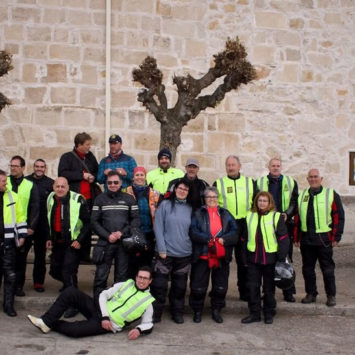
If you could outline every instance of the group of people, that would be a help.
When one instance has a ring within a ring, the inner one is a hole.
[[[160,322],[168,295],[172,320],[178,324],[183,323],[187,283],[190,278],[189,304],[193,312],[193,321],[200,324],[210,279],[211,283],[210,299],[212,319],[218,323],[224,322],[220,311],[225,307],[229,275],[229,266],[234,252],[237,268],[237,282],[240,299],[248,302],[249,315],[241,320],[244,324],[260,321],[263,312],[265,324],[272,324],[276,309],[274,276],[276,261],[292,261],[293,245],[301,248],[306,295],[301,303],[316,302],[317,292],[315,266],[318,259],[323,275],[328,306],[334,306],[336,302],[333,249],[340,241],[344,226],[344,212],[339,195],[333,189],[322,187],[322,177],[318,169],[310,169],[307,178],[310,187],[299,193],[297,183],[292,177],[281,174],[281,160],[273,157],[268,164],[269,174],[256,180],[241,174],[241,163],[237,156],[228,156],[225,163],[227,175],[215,181],[211,186],[198,176],[200,165],[197,159],[187,158],[184,172],[171,166],[172,156],[168,149],[162,149],[158,154],[158,167],[148,172],[131,157],[122,151],[122,138],[116,134],[109,137],[110,153],[98,163],[90,150],[92,139],[86,132],[75,135],[73,150],[62,155],[58,167],[58,177],[54,181],[45,175],[46,163],[42,158],[35,161],[33,174],[24,177],[25,161],[21,156],[14,156],[10,162],[10,176],[0,169],[0,256],[1,274],[4,278],[4,313],[15,317],[14,296],[25,296],[24,287],[27,255],[33,243],[35,256],[33,272],[33,288],[39,292],[44,292],[46,249],[51,249],[49,275],[62,283],[59,297],[50,309],[40,318],[29,315],[29,320],[45,333],[52,329],[73,337],[120,331],[127,325],[140,318],[142,322],[129,332],[128,339],[136,339],[142,333],[150,333],[154,323]],[[93,261],[96,265],[92,298],[79,291],[77,277],[80,260],[89,258],[92,232],[99,237],[93,252]],[[147,242],[144,249],[128,251],[123,241],[138,230],[143,234]],[[66,319],[75,316],[79,311],[86,317],[87,321],[71,322],[60,320],[62,314]],[[295,285],[283,293],[286,302],[295,302]],[[107,289],[107,280],[114,260],[114,285]],[[98,184],[105,187],[102,193]]]

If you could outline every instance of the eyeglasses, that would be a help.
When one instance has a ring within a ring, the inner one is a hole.
[[[204,198],[209,199],[216,199],[219,197],[217,196],[207,196]]]
[[[9,167],[12,168],[19,168],[22,166],[18,165],[15,165],[9,164]]]
[[[107,181],[107,185],[113,185],[111,184],[118,185],[119,183],[119,181],[115,180],[116,181]]]
[[[147,281],[151,279],[148,277],[146,277],[138,275],[136,277],[138,280]]]
[[[179,187],[177,187],[177,190],[185,191],[188,192],[190,190],[185,188]]]

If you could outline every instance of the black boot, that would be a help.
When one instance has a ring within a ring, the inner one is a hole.
[[[193,321],[195,323],[200,323],[202,319],[202,312],[200,311],[196,311],[194,312]]]
[[[213,309],[212,312],[212,319],[217,323],[223,323],[223,319],[221,315],[220,314],[220,310],[218,309]]]
[[[14,284],[12,285],[8,285],[5,281],[4,286],[4,301],[3,306],[4,314],[5,312],[8,316],[13,317],[17,316],[17,314],[15,310],[14,309]]]

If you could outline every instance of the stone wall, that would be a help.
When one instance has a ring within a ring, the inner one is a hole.
[[[256,177],[266,172],[266,163],[272,156],[282,156],[285,172],[295,177],[302,188],[306,186],[305,174],[310,167],[320,167],[325,177],[325,184],[334,186],[341,195],[355,195],[355,187],[348,185],[348,151],[355,151],[354,91],[355,81],[354,0],[112,0],[112,90],[111,131],[122,135],[125,151],[135,156],[139,164],[152,168],[156,165],[156,154],[159,144],[159,124],[135,99],[140,87],[132,82],[131,71],[148,55],[155,56],[163,73],[170,105],[174,104],[177,95],[172,84],[172,75],[188,73],[198,77],[204,74],[213,62],[213,54],[223,50],[226,39],[238,35],[247,48],[249,59],[259,70],[259,79],[235,92],[230,92],[217,108],[206,110],[184,128],[176,165],[181,167],[188,156],[199,157],[202,166],[200,175],[210,182],[224,174],[224,159],[229,154],[238,154],[242,161],[244,174]],[[0,48],[12,52],[15,69],[7,76],[0,79],[0,90],[13,100],[13,105],[0,113],[0,168],[6,168],[10,157],[21,153],[30,165],[36,157],[42,157],[48,161],[50,175],[55,176],[59,155],[72,147],[73,136],[80,131],[88,131],[94,138],[93,151],[99,159],[104,156],[105,90],[105,0],[2,0],[0,4]]]

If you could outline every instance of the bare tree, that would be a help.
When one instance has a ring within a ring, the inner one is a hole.
[[[142,84],[145,88],[138,93],[137,99],[154,115],[156,119],[161,125],[160,148],[169,148],[172,153],[174,162],[177,149],[181,142],[181,136],[182,128],[187,124],[189,120],[196,118],[199,113],[209,107],[214,107],[224,99],[226,93],[237,88],[242,84],[246,84],[256,78],[256,73],[254,68],[251,63],[246,60],[247,54],[244,46],[240,42],[237,36],[235,40],[229,38],[226,42],[225,50],[215,55],[214,60],[215,65],[209,69],[207,73],[199,79],[195,79],[190,75],[173,77],[173,83],[177,86],[178,94],[177,102],[173,108],[168,108],[165,92],[165,87],[162,83],[163,76],[161,71],[157,66],[156,59],[150,56],[146,57],[139,67],[133,70],[133,80]],[[223,83],[218,86],[212,94],[200,96],[202,90],[211,85],[214,81],[220,77],[224,77]]]
[[[12,70],[13,68],[12,63],[11,65],[12,57],[10,54],[5,51],[0,51],[0,77],[1,77],[8,73],[8,71]],[[0,92],[0,113],[4,107],[11,104],[10,100],[4,95]]]

